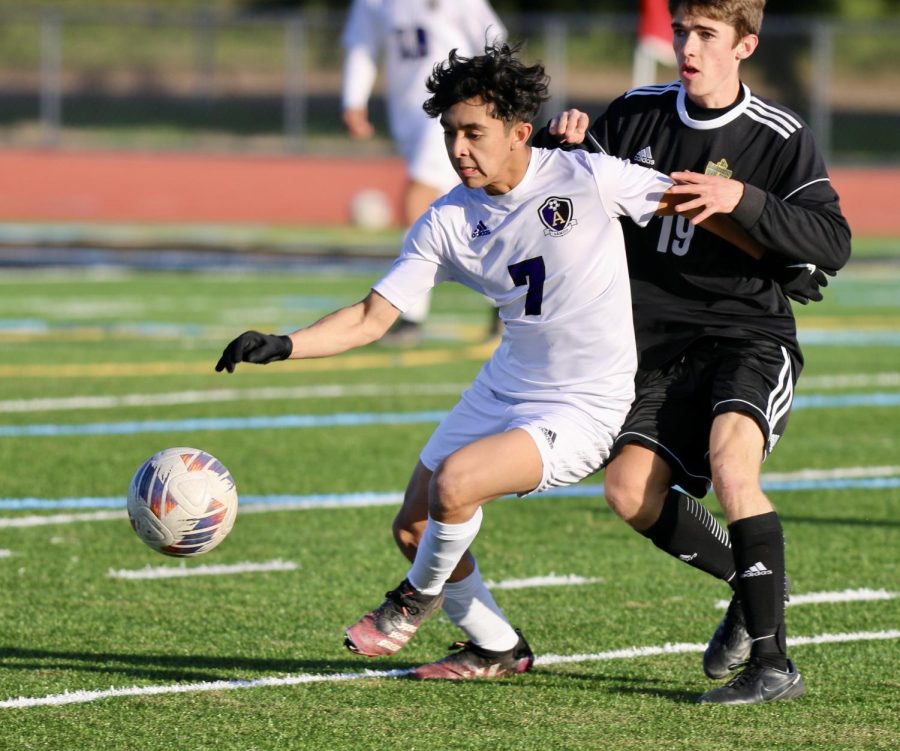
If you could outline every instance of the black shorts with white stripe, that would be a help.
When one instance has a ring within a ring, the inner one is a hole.
[[[791,352],[779,344],[766,340],[743,340],[707,337],[697,341],[678,359],[658,369],[637,372],[635,400],[611,453],[610,462],[626,444],[635,443],[645,446],[666,460],[673,472],[673,482],[695,497],[703,497],[710,488],[709,439],[713,417],[730,412],[744,412],[755,419],[765,438],[765,455],[772,451],[786,428],[793,399],[794,387],[802,364]]]

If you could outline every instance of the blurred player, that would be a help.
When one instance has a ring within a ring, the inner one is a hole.
[[[456,185],[459,180],[446,158],[440,126],[423,112],[422,103],[426,97],[425,83],[435,64],[445,59],[452,48],[466,56],[479,54],[488,42],[505,40],[506,30],[486,0],[354,0],[343,36],[346,53],[343,77],[343,118],[351,137],[359,139],[370,138],[375,130],[368,117],[367,106],[376,76],[378,59],[383,54],[389,127],[396,147],[406,163],[408,178],[403,197],[403,223],[410,227],[433,201]],[[413,343],[420,337],[422,324],[429,311],[430,295],[426,294],[401,316],[390,336],[397,342]]]
[[[740,63],[756,51],[765,0],[673,0],[669,2],[680,81],[630,90],[589,127],[588,116],[574,109],[556,116],[535,143],[590,144],[590,148],[668,173],[678,183],[671,191],[697,195],[678,209],[700,211],[693,221],[715,214],[729,216],[768,251],[759,263],[681,217],[666,217],[642,227],[624,221],[639,357],[635,403],[616,442],[605,476],[606,500],[617,514],[666,552],[731,584],[733,601],[704,654],[704,670],[710,678],[724,678],[737,667],[744,668],[732,681],[699,697],[701,703],[745,704],[793,698],[804,694],[804,681],[787,655],[784,609],[785,581],[784,539],[779,517],[760,487],[760,463],[777,444],[786,427],[802,358],[788,295],[802,302],[822,298],[817,286],[828,280],[812,263],[834,274],[850,255],[850,231],[809,128],[789,109],[754,95],[740,79]],[[728,520],[729,536],[707,509],[680,490],[701,498],[712,486]]]
[[[439,282],[458,281],[493,301],[505,324],[502,342],[422,450],[394,525],[395,541],[413,565],[404,581],[387,595],[386,601],[345,632],[350,650],[366,656],[391,655],[403,647],[426,617],[441,607],[469,638],[456,653],[415,670],[414,676],[426,679],[493,678],[530,669],[534,658],[524,637],[510,626],[489,592],[468,549],[481,524],[483,505],[505,494],[523,495],[577,482],[600,468],[633,398],[635,359],[628,277],[619,217],[644,225],[658,210],[671,213],[670,180],[661,174],[604,155],[530,148],[531,120],[547,97],[547,78],[541,65],[525,67],[505,44],[471,59],[452,54],[429,80],[426,113],[440,118],[447,153],[462,183],[432,205],[409,231],[399,258],[361,303],[342,309],[286,337],[246,332],[228,344],[215,368],[232,372],[237,363],[330,356],[374,341],[383,336],[403,311]]]

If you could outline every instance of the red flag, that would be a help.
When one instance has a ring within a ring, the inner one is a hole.
[[[671,64],[673,58],[671,16],[668,10],[668,0],[640,0],[640,4],[638,28],[638,43],[654,56],[659,63]]]

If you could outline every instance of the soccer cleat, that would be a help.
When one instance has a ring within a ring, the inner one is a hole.
[[[736,594],[731,599],[726,613],[709,642],[703,656],[703,671],[710,679],[721,679],[728,675],[735,667],[748,661],[752,645],[752,639],[747,630],[742,605]]]
[[[386,593],[386,599],[379,607],[363,616],[357,623],[346,630],[344,644],[351,652],[370,657],[392,655],[401,649],[415,633],[423,621],[442,605],[443,593],[431,596],[420,593],[412,587],[408,580],[404,580],[396,589]]]
[[[787,700],[801,697],[805,692],[805,686],[802,677],[792,662],[788,659],[788,669],[784,671],[762,665],[751,661],[740,674],[725,685],[707,692],[700,696],[697,701],[702,704],[755,704],[779,700]]]
[[[703,656],[703,671],[710,679],[722,679],[737,667],[745,663],[750,659],[752,640],[746,628],[746,623],[741,603],[735,593],[730,602],[726,613],[709,642]],[[784,601],[789,602],[790,579],[785,575],[784,590]]]
[[[534,663],[534,655],[520,630],[516,629],[518,641],[513,649],[505,651],[492,651],[481,648],[471,642],[458,642],[450,646],[457,651],[437,661],[416,668],[409,677],[419,680],[468,680],[497,678],[529,671]]]

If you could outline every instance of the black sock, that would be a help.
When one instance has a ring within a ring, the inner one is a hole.
[[[659,519],[649,528],[641,533],[662,550],[690,565],[734,585],[735,563],[727,533],[708,510],[696,500],[673,489],[666,496]]]
[[[787,670],[785,622],[784,618],[785,570],[784,541],[782,527],[775,511],[743,519],[729,525],[737,574],[737,591],[742,603],[748,632],[754,640],[750,657],[760,663],[782,670]]]

